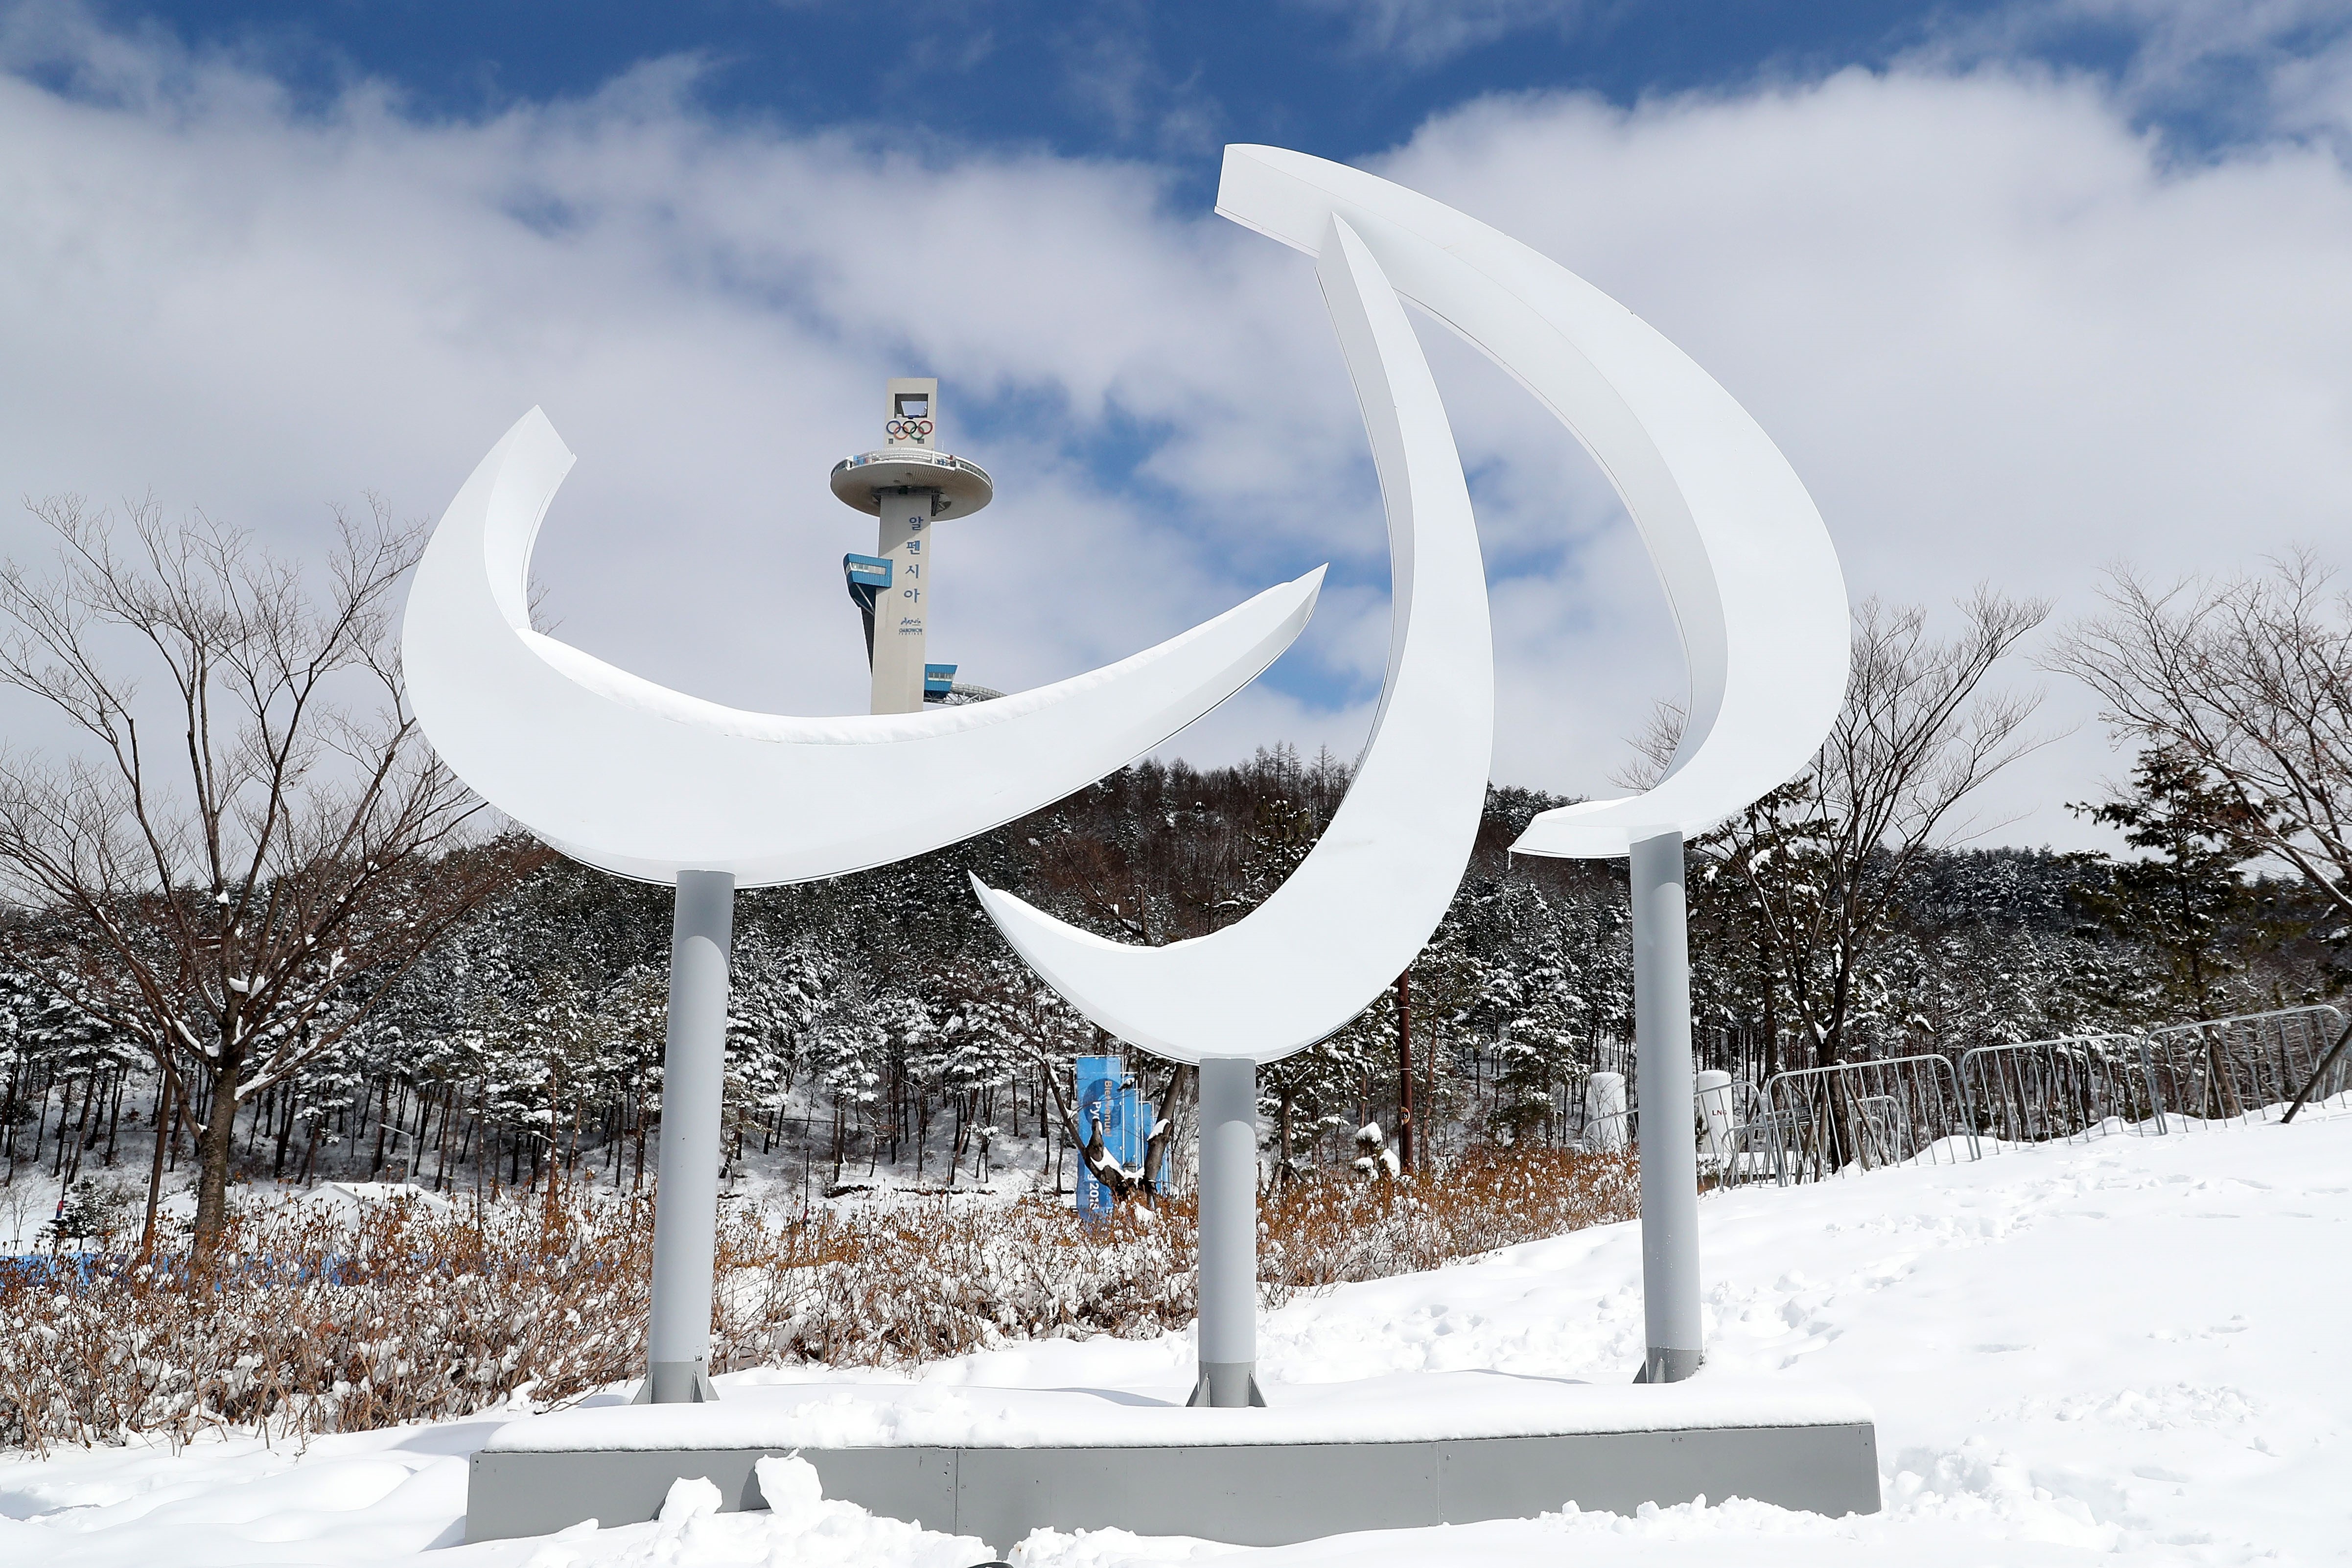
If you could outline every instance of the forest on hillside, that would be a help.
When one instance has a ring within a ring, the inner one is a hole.
[[[386,514],[342,515],[320,563],[285,562],[218,520],[51,498],[32,507],[56,544],[54,570],[0,567],[0,683],[67,727],[64,749],[0,753],[0,1216],[63,1188],[68,1234],[108,1236],[137,1195],[141,1255],[155,1244],[160,1194],[188,1192],[194,1253],[208,1263],[230,1231],[237,1183],[381,1177],[468,1194],[640,1189],[661,1104],[671,900],[561,859],[496,816],[431,747],[402,675],[397,611],[425,533]],[[1946,613],[1868,597],[1853,606],[1844,700],[1805,768],[1685,843],[1696,1052],[1748,1097],[1781,1071],[2302,1005],[2334,994],[2352,907],[2352,597],[2305,552],[2238,576],[2164,585],[2111,572],[2097,611],[2051,636],[2032,658],[2095,693],[2109,734],[2135,755],[2130,781],[2076,808],[2120,834],[2125,858],[1971,847],[1980,787],[2042,742],[2036,689],[2005,684],[2053,606],[1982,584]],[[859,1184],[944,1189],[1015,1175],[1056,1191],[1073,1181],[1072,1060],[1108,1043],[1013,958],[973,899],[973,876],[1110,939],[1152,945],[1214,931],[1255,910],[1311,851],[1349,790],[1349,764],[1278,745],[1235,767],[1139,763],[1024,818],[908,862],[736,897],[722,1157],[738,1184],[793,1183],[806,1198]],[[1456,896],[1406,971],[1332,1036],[1260,1072],[1270,1181],[1427,1166],[1466,1150],[1549,1149],[1580,1139],[1592,1076],[1623,1069],[1632,1023],[1627,889],[1622,865],[1513,857],[1508,847],[1556,798],[1493,786]],[[1185,1181],[1192,1088],[1185,1070],[1129,1059],[1158,1147],[1090,1170],[1129,1197],[1139,1182]],[[1685,763],[1682,711],[1663,705],[1622,785],[1642,792]]]
[[[999,938],[970,891],[971,874],[1109,937],[1153,944],[1210,931],[1247,913],[1306,856],[1347,789],[1346,765],[1277,746],[1236,767],[1139,763],[1036,814],[933,855],[829,881],[738,896],[726,1100],[726,1158],[821,1192],[879,1178],[940,1188],[984,1177],[1011,1158],[1066,1189],[1072,1058],[1116,1048],[1033,976]],[[236,1133],[236,1174],[247,1180],[395,1179],[485,1195],[584,1181],[641,1188],[659,1113],[669,893],[549,858],[453,927],[394,979],[354,973],[305,1027],[341,1031],[335,1047],[245,1104]],[[1694,999],[1701,1058],[1747,1080],[1818,1062],[2042,1038],[2320,1000],[2339,986],[2327,911],[2300,883],[2162,856],[2134,860],[2011,848],[1934,850],[1904,872],[1886,919],[1839,976],[1847,1002],[1833,1038],[1801,1024],[1751,882],[1700,842],[1690,864]],[[1331,1038],[1261,1073],[1270,1169],[1278,1177],[1350,1172],[1366,1155],[1367,1123],[1393,1135],[1409,1062],[1423,1153],[1574,1142],[1586,1075],[1624,1066],[1633,1010],[1624,866],[1510,856],[1507,847],[1553,796],[1496,786],[1453,908],[1405,979]],[[148,1051],[105,1022],[104,958],[40,910],[12,911],[0,952],[0,1184],[28,1174],[88,1184],[167,1121],[159,1170],[180,1169],[207,1085],[166,1094]],[[1181,1181],[1188,1072],[1137,1059],[1145,1094],[1166,1116]],[[1410,1056],[1399,1045],[1399,995],[1410,1014]],[[1787,877],[1814,875],[1790,853]]]

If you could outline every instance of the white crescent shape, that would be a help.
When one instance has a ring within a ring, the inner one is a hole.
[[[1632,843],[1668,830],[1699,834],[1801,771],[1827,732],[1842,702],[1849,661],[1849,612],[1841,569],[1818,510],[1785,458],[1740,405],[1677,347],[1620,304],[1531,247],[1422,195],[1354,169],[1275,147],[1235,145],[1226,150],[1217,212],[1311,255],[1337,214],[1354,228],[1396,288],[1511,374],[1588,447],[1608,474],[1641,532],[1678,623],[1689,670],[1690,701],[1682,742],[1664,779],[1633,797],[1585,802],[1540,814],[1513,847],[1518,852],[1580,858],[1625,856]]]
[[[1246,685],[1292,642],[1312,614],[1323,571],[1267,590],[1213,620],[1119,662],[1053,685],[982,703],[898,715],[803,718],[732,710],[653,684],[529,627],[527,579],[534,539],[550,501],[575,458],[535,407],[483,459],[441,519],[418,565],[404,612],[402,658],[407,690],[422,729],[447,765],[490,803],[562,853],[633,879],[672,883],[682,869],[731,872],[740,887],[818,879],[884,863],[952,843],[1049,804],[1142,755]]]
[[[1475,530],[1460,462],[1437,392],[1401,303],[1369,248],[1338,214],[1326,214],[1319,234],[1318,276],[1359,397],[1387,509],[1393,584],[1391,650],[1381,702],[1349,791],[1315,847],[1282,886],[1241,921],[1208,935],[1151,949],[1117,944],[1049,917],[1014,896],[975,884],[989,912],[1018,952],[1066,1000],[1120,1039],[1176,1060],[1239,1057],[1271,1062],[1316,1042],[1343,1026],[1425,945],[1456,891],[1480,822],[1493,742],[1493,671],[1486,592]]]

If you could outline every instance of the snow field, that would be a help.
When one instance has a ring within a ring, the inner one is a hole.
[[[1711,1373],[1800,1374],[1845,1384],[1876,1407],[1886,1510],[1832,1521],[1741,1500],[1362,1535],[1261,1552],[1110,1531],[1035,1534],[1015,1552],[1022,1568],[1094,1568],[1238,1557],[1259,1568],[1325,1563],[1447,1565],[1522,1561],[1730,1564],[2322,1563],[2352,1560],[2352,1357],[2345,1342],[2352,1270],[2352,1115],[2340,1111],[2297,1122],[2007,1152],[1976,1164],[1877,1173],[1810,1188],[1743,1190],[1702,1204]],[[806,1498],[773,1514],[697,1516],[689,1496],[656,1524],[461,1547],[466,1457],[507,1418],[489,1417],[314,1440],[300,1453],[242,1439],[0,1461],[0,1562],[9,1566],[416,1563],[457,1568],[597,1568],[623,1564],[971,1564],[979,1544]],[[1260,1367],[1276,1385],[1478,1367],[1621,1383],[1641,1352],[1638,1234],[1622,1224],[1511,1248],[1477,1261],[1300,1297],[1265,1320]],[[1161,1390],[1188,1381],[1191,1343],[1173,1335],[1145,1341],[1037,1342],[932,1365],[923,1383]],[[725,1385],[893,1378],[809,1368],[721,1378]]]

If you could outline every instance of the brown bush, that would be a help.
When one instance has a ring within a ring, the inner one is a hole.
[[[446,1418],[515,1402],[545,1408],[642,1373],[652,1226],[649,1200],[619,1198],[569,1210],[511,1204],[446,1215],[398,1204],[354,1219],[281,1213],[236,1222],[219,1266],[205,1269],[180,1253],[140,1262],[73,1257],[0,1270],[0,1446],[36,1449],[158,1434],[177,1445],[206,1428],[237,1428],[274,1438]],[[1056,1203],[906,1196],[787,1222],[733,1210],[721,1218],[712,1370],[791,1363],[898,1366],[1048,1335],[1147,1337],[1190,1323],[1194,1312],[1193,1215],[1187,1203],[1123,1212],[1090,1229]],[[1385,1183],[1308,1182],[1267,1200],[1261,1275],[1269,1306],[1299,1291],[1402,1272],[1634,1214],[1636,1184],[1630,1159],[1542,1151],[1465,1157],[1437,1175]]]
[[[1350,1183],[1315,1181],[1294,1185],[1264,1205],[1268,1232],[1261,1244],[1260,1275],[1276,1304],[1291,1291],[1432,1268],[1453,1260],[1596,1225],[1633,1218],[1638,1214],[1638,1168],[1632,1154],[1594,1154],[1554,1149],[1473,1151],[1435,1173],[1387,1182]]]

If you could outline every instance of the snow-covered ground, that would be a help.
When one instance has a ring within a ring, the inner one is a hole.
[[[1258,1552],[1110,1531],[1032,1537],[1015,1554],[1023,1568],[1097,1568],[1234,1555],[1258,1568],[1324,1563],[1443,1565],[1524,1561],[1730,1564],[2041,1564],[2094,1561],[2313,1563],[2352,1558],[2352,1111],[2297,1122],[2004,1152],[1978,1164],[1880,1173],[1808,1189],[1741,1191],[1703,1205],[1712,1371],[1797,1371],[1856,1389],[1876,1407],[1886,1511],[1835,1521],[1741,1501],[1355,1536]],[[0,1564],[356,1564],[421,1560],[455,1568],[598,1568],[626,1563],[972,1564],[981,1545],[804,1497],[772,1514],[703,1515],[687,1495],[662,1523],[460,1547],[467,1456],[501,1423],[486,1418],[313,1441],[303,1453],[227,1439],[184,1451],[109,1450],[0,1464]],[[1630,1376],[1641,1345],[1637,1234],[1621,1225],[1518,1247],[1472,1264],[1342,1289],[1273,1313],[1261,1332],[1262,1368],[1278,1382],[1312,1383],[1407,1370],[1489,1367],[1612,1382]],[[1189,1343],[1041,1342],[929,1368],[928,1380],[1018,1386],[1162,1387],[1189,1382]]]

